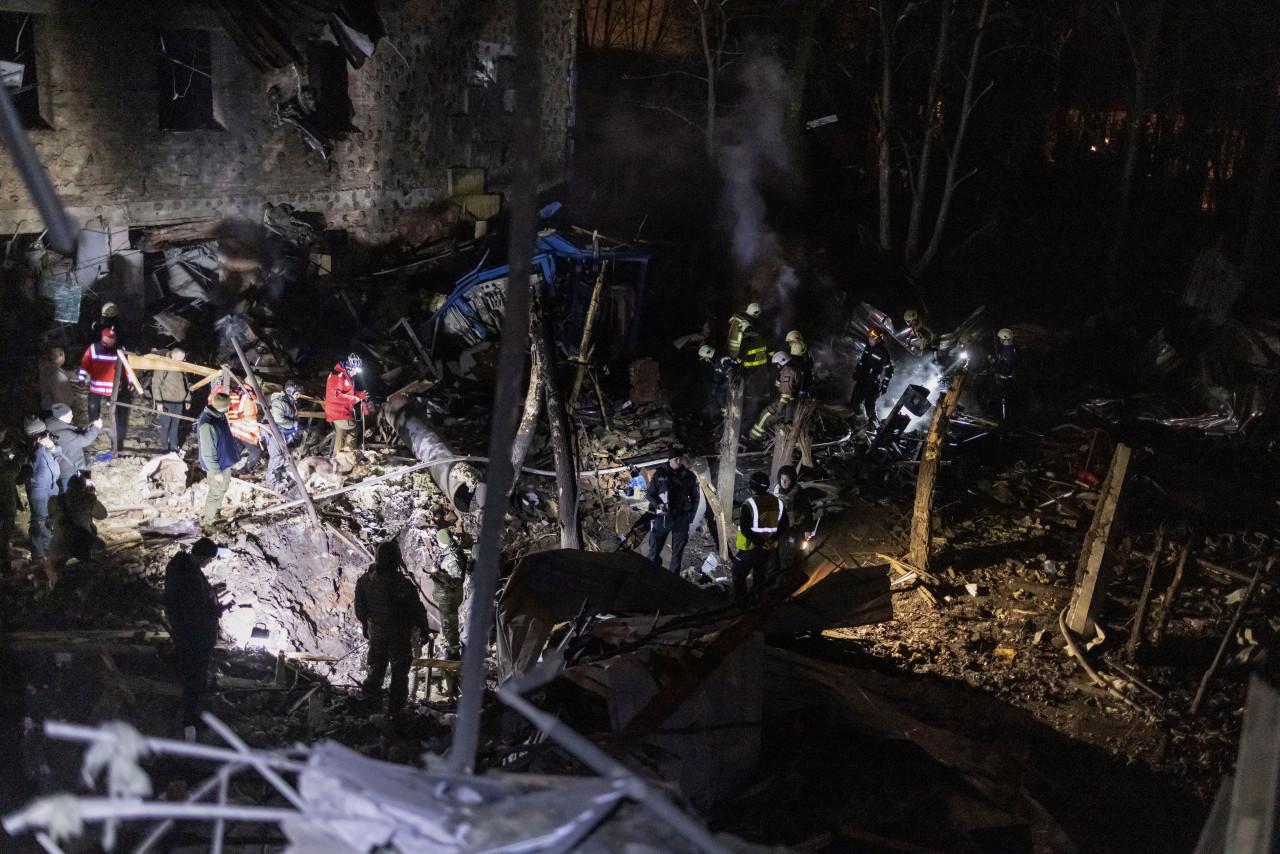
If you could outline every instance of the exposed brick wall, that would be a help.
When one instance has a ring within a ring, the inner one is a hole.
[[[307,149],[294,128],[274,126],[266,91],[274,84],[290,95],[298,83],[293,70],[260,74],[242,60],[230,38],[205,15],[176,21],[169,11],[163,25],[210,29],[216,117],[225,130],[173,132],[158,129],[156,25],[136,5],[98,0],[52,4],[34,19],[44,112],[54,128],[29,132],[36,149],[71,212],[83,222],[136,226],[200,218],[259,217],[264,202],[289,203],[302,210],[322,212],[330,228],[347,228],[358,241],[377,243],[398,237],[422,240],[458,214],[459,205],[449,203],[448,166],[479,166],[487,170],[490,191],[500,190],[508,175],[506,152],[511,140],[509,60],[496,61],[498,81],[483,85],[472,82],[477,46],[484,43],[509,51],[512,43],[510,4],[495,0],[383,0],[380,6],[389,34],[362,69],[350,72],[348,89],[358,132],[336,144],[331,166]],[[565,169],[573,94],[570,87],[574,41],[572,0],[543,0],[543,183],[557,181]],[[38,231],[38,218],[7,156],[0,155],[0,231]],[[0,2],[0,8],[29,9],[32,2]]]

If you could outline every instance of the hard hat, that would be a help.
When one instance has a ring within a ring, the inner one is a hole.
[[[345,361],[345,364],[348,370],[352,372],[359,372],[362,367],[362,359],[358,354],[350,353]]]
[[[880,331],[874,327],[868,330],[868,337],[869,341],[874,343],[880,339],[882,335]]]
[[[433,294],[428,302],[428,311],[433,314],[440,310],[445,304],[448,298],[446,294]]]
[[[796,357],[803,356],[807,351],[807,345],[802,341],[800,341],[791,343],[790,348],[791,356]]]
[[[998,340],[1004,343],[1012,343],[1014,336],[1012,330],[1008,328],[1003,328],[998,331],[997,336]]]
[[[704,344],[699,348],[698,353],[699,358],[709,360],[713,358],[715,354],[714,348],[709,345]]]
[[[288,396],[293,396],[300,393],[300,389],[294,380],[289,380],[285,383],[283,391]]]
[[[779,351],[772,354],[771,361],[774,365],[781,366],[785,366],[790,361],[791,355],[785,352]]]
[[[786,334],[785,343],[792,344],[797,343],[804,344],[805,340],[802,334],[799,330],[792,330]]]
[[[449,548],[453,543],[453,539],[448,529],[441,528],[436,530],[435,535],[436,541],[439,547],[443,549]]]
[[[101,333],[101,339],[102,343],[108,346],[114,346],[117,341],[116,333],[114,327],[105,327]]]
[[[107,302],[102,306],[101,313],[101,317],[117,317],[119,312],[117,304],[113,302]]]
[[[904,314],[904,322],[910,326],[914,326],[919,319],[919,313],[913,309],[908,309]]]
[[[767,491],[769,486],[769,477],[763,472],[755,472],[750,475],[749,480],[750,487],[754,490],[762,492]]]
[[[762,312],[759,303],[752,302],[747,306],[744,313],[749,317],[754,318],[758,318]]]

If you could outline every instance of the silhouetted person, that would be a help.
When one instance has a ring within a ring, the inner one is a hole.
[[[221,606],[202,569],[217,556],[218,546],[209,538],[202,538],[195,543],[189,552],[179,551],[168,563],[165,574],[164,603],[174,649],[174,662],[182,689],[182,721],[185,740],[194,741],[207,687],[209,662],[218,639]]]
[[[367,696],[380,695],[385,674],[390,666],[390,683],[387,699],[387,713],[392,716],[403,708],[408,695],[408,674],[412,660],[412,631],[416,626],[425,634],[430,632],[426,611],[415,584],[401,572],[403,561],[398,543],[392,539],[378,546],[374,564],[357,582],[355,594],[355,611],[369,645],[367,664],[368,672],[363,688]]]

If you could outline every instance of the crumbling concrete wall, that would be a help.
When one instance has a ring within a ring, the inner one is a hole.
[[[348,88],[358,132],[336,143],[331,164],[308,149],[295,129],[277,125],[266,93],[275,85],[288,97],[306,82],[305,69],[258,73],[243,59],[212,13],[194,4],[147,4],[117,0],[80,1],[0,0],[0,10],[33,12],[42,112],[50,127],[29,133],[59,192],[79,221],[112,228],[202,219],[259,218],[264,203],[285,203],[323,216],[328,227],[348,229],[357,240],[376,243],[399,237],[418,241],[461,218],[484,218],[495,213],[510,166],[506,153],[514,133],[510,51],[514,42],[510,6],[497,0],[384,0],[379,4],[388,34],[362,69],[348,71]],[[165,131],[158,124],[160,27],[209,31],[215,115],[221,130]],[[566,168],[573,100],[574,4],[568,0],[544,0],[542,139],[544,183],[556,181]],[[7,156],[0,159],[0,231],[38,232],[40,222]],[[453,172],[448,167],[475,167],[487,173]]]

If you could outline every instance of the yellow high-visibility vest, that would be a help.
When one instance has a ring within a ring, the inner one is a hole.
[[[767,494],[759,496],[752,496],[743,503],[736,543],[738,551],[754,549],[754,545],[744,534],[744,530],[749,530],[754,534],[776,535],[779,530],[780,521],[785,511],[784,503],[779,497]],[[757,499],[772,499],[768,502],[757,503]]]

